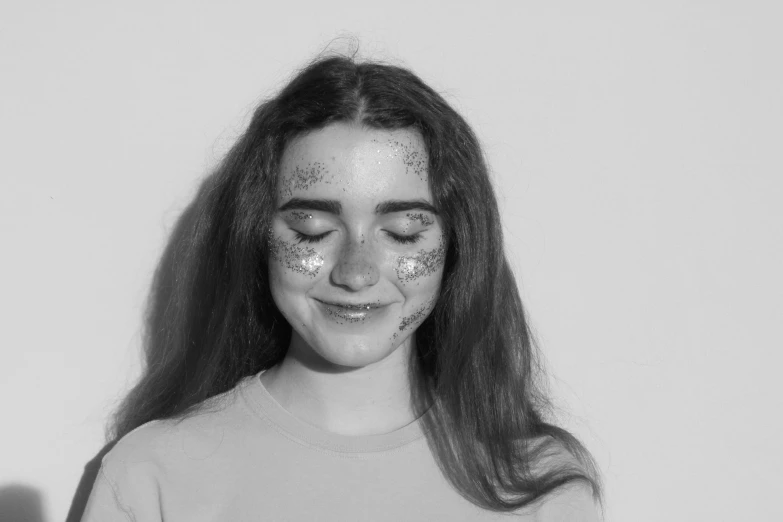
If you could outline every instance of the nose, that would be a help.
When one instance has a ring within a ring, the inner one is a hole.
[[[372,245],[362,237],[350,239],[348,243],[343,249],[338,261],[332,271],[330,277],[333,284],[343,287],[352,291],[358,291],[365,287],[374,285],[378,282],[380,270],[377,262],[374,257]]]

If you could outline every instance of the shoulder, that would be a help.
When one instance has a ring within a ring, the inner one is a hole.
[[[242,425],[242,416],[247,415],[244,409],[239,406],[235,389],[206,400],[200,404],[189,414],[179,418],[154,420],[140,426],[123,436],[102,459],[102,466],[108,475],[143,472],[147,474],[159,472],[176,464],[178,460],[204,458],[218,450],[226,436],[227,431],[235,430]]]
[[[136,428],[117,441],[109,452],[105,454],[102,460],[102,464],[105,469],[114,469],[139,464],[152,464],[161,455],[166,455],[166,447],[172,443],[177,431],[173,421],[165,420],[154,420]]]

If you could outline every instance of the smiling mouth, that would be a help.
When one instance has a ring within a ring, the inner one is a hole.
[[[340,324],[363,322],[376,315],[380,309],[387,307],[378,303],[359,303],[361,304],[327,302],[315,299],[322,305],[327,317]]]

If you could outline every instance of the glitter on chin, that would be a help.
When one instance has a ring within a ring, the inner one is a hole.
[[[277,237],[270,237],[270,254],[272,258],[282,262],[285,266],[291,270],[311,277],[315,277],[324,263],[324,256],[313,249],[309,247],[302,247],[283,240]]]

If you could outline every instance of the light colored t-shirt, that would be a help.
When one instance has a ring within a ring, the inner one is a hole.
[[[389,434],[362,436],[349,436],[328,432],[301,421],[276,402],[263,385],[258,375],[243,378],[233,390],[207,401],[205,411],[178,424],[169,420],[149,422],[126,435],[105,455],[83,517],[82,522],[126,522],[363,521],[470,521],[477,522],[502,520],[599,522],[599,511],[585,486],[573,486],[551,496],[537,509],[518,514],[498,513],[479,508],[458,494],[442,475],[425,440],[420,419]]]

